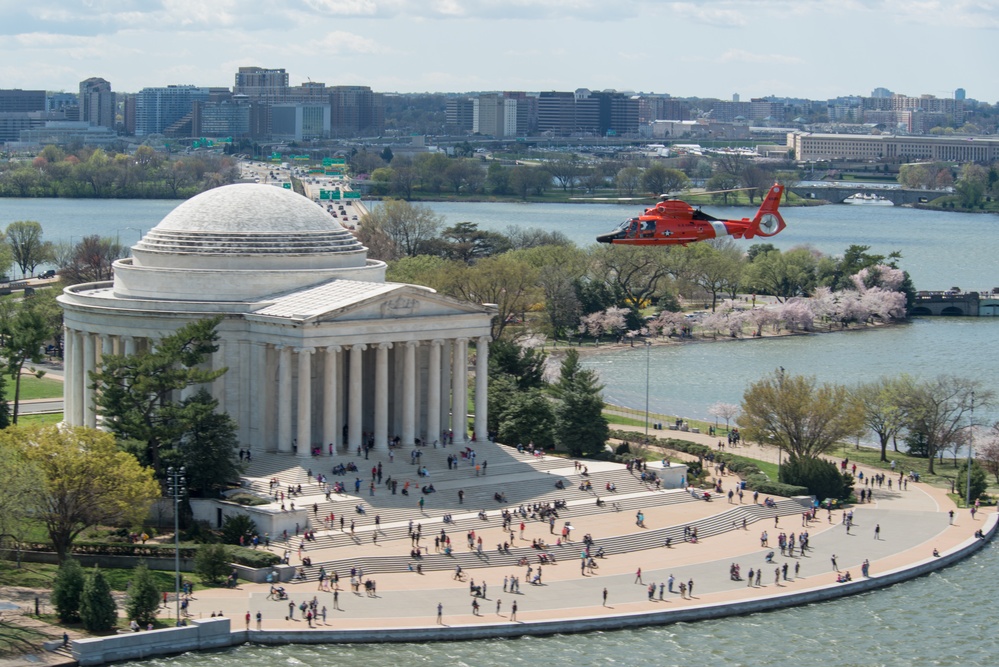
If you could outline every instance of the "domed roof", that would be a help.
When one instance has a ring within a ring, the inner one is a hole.
[[[227,256],[266,255],[326,255],[330,253],[362,253],[366,250],[336,219],[315,203],[293,191],[272,185],[250,184],[234,184],[206,191],[181,204],[141,239],[134,249],[138,255],[145,253],[168,253],[174,255],[223,255]]]
[[[310,200],[288,189],[272,185],[246,184],[230,185],[212,189],[199,194],[183,203],[162,219],[155,229],[165,231],[223,233],[250,233],[325,232],[342,229],[335,219]]]

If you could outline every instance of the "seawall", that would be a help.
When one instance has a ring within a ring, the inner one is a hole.
[[[834,583],[797,591],[770,595],[754,599],[691,606],[675,610],[546,620],[527,623],[509,623],[395,628],[375,627],[367,629],[330,630],[233,630],[228,617],[193,621],[191,626],[72,641],[73,657],[82,665],[96,665],[117,661],[183,653],[188,651],[217,649],[249,642],[259,644],[322,644],[451,641],[552,635],[633,628],[736,616],[825,601],[879,589],[925,575],[952,565],[975,553],[993,538],[999,525],[999,514],[989,514],[983,529],[984,539],[970,538],[938,556],[922,560],[866,578],[843,584]]]

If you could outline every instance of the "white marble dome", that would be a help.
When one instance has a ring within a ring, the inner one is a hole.
[[[122,297],[241,301],[298,288],[333,278],[380,282],[384,280],[384,263],[367,259],[367,249],[327,211],[305,197],[281,187],[257,184],[235,184],[206,191],[181,204],[143,237],[132,249],[132,258],[116,261],[114,292]]]
[[[289,190],[271,185],[235,184],[206,191],[181,204],[150,231],[134,248],[137,257],[146,253],[173,255],[216,255],[220,256],[257,255],[315,255],[364,252],[363,246],[325,210],[308,199]],[[162,265],[162,257],[158,260],[150,258],[150,263]]]

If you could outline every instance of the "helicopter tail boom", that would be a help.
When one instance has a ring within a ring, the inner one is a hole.
[[[775,183],[769,190],[744,237],[750,239],[755,236],[770,237],[782,231],[786,225],[778,209],[784,190],[784,186]]]

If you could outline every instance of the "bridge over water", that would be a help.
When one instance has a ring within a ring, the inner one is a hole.
[[[842,203],[848,198],[856,194],[867,195],[875,195],[880,198],[891,201],[896,206],[906,204],[924,203],[948,194],[942,190],[911,189],[903,188],[874,187],[862,185],[847,185],[831,184],[829,185],[799,186],[789,188],[794,194],[805,199],[825,200],[834,203]]]

